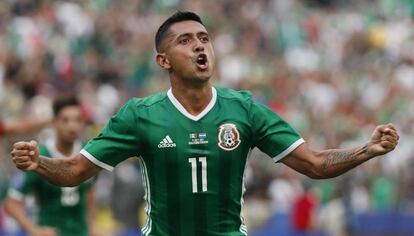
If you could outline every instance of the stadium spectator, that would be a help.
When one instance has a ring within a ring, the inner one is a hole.
[[[304,192],[301,181],[297,176],[297,173],[290,169],[283,169],[279,175],[279,176],[272,181],[269,185],[268,189],[270,190],[268,194],[272,202],[273,212],[277,212],[286,213],[291,212],[293,204],[297,197],[299,197]]]
[[[294,229],[300,232],[310,232],[316,228],[317,218],[316,220],[317,214],[317,209],[318,201],[316,196],[311,187],[311,184],[307,182],[304,182],[304,192],[297,197],[294,201],[292,212],[292,224]]]
[[[0,120],[0,137],[8,135],[11,136],[19,134],[25,134],[33,132],[37,132],[50,123],[49,119],[42,120],[40,119],[22,119],[20,120],[11,122],[7,122]]]

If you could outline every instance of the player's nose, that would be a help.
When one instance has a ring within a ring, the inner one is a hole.
[[[204,50],[204,45],[198,40],[197,40],[195,45],[194,47],[194,51],[197,52],[203,52]]]

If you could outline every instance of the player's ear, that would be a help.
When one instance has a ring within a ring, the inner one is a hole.
[[[171,68],[170,62],[169,62],[168,58],[167,58],[165,53],[157,53],[156,57],[156,61],[158,65],[162,68],[167,70]]]

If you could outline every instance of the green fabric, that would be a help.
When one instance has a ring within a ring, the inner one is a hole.
[[[1,163],[0,170],[0,202],[2,202],[6,196],[7,194],[7,190],[9,187],[9,183],[8,185],[9,180],[8,177],[8,173],[4,167],[5,167],[4,163],[1,159],[0,161],[0,165]]]
[[[334,195],[334,188],[335,186],[333,181],[331,180],[320,180],[322,181],[318,181],[317,187],[319,190],[320,196],[320,200],[321,204],[325,204],[329,202],[333,199]]]
[[[106,164],[100,165],[109,169],[131,156],[140,156],[147,192],[146,200],[149,204],[146,210],[150,217],[147,223],[142,230],[144,235],[221,235],[231,236],[247,234],[241,214],[241,201],[243,189],[243,176],[248,155],[251,149],[256,146],[273,158],[280,154],[301,138],[290,126],[277,115],[265,107],[252,101],[251,94],[244,92],[237,92],[229,89],[217,88],[217,99],[210,111],[197,121],[189,118],[178,110],[166,93],[161,93],[142,99],[133,98],[110,120],[99,135],[85,146],[86,155]],[[275,161],[280,160],[280,155]]]
[[[372,185],[372,189],[373,203],[375,209],[378,210],[383,210],[390,209],[392,208],[394,203],[395,197],[394,193],[396,192],[395,186],[391,180],[387,178],[381,177],[377,177],[379,178],[375,179]]]

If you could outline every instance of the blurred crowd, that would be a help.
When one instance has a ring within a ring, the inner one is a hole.
[[[318,0],[244,0],[207,1],[177,0],[77,0],[65,1],[43,0],[7,0],[0,3],[0,119],[11,121],[20,117],[47,117],[51,115],[50,103],[54,96],[74,90],[81,99],[89,125],[85,132],[85,139],[93,137],[113,113],[131,96],[142,97],[154,92],[165,91],[169,86],[168,75],[155,64],[154,34],[161,22],[178,9],[192,10],[200,14],[213,40],[218,65],[213,80],[214,85],[250,90],[256,100],[270,107],[294,126],[314,149],[357,146],[367,141],[376,124],[392,122],[397,126],[401,136],[400,143],[396,150],[385,157],[372,160],[342,177],[327,181],[311,181],[279,164],[272,164],[271,160],[258,151],[251,156],[246,176],[245,214],[251,231],[262,227],[272,214],[294,212],[296,200],[303,196],[315,216],[310,228],[318,228],[333,235],[339,235],[353,227],[349,215],[365,212],[395,210],[414,213],[414,147],[412,143],[414,139],[414,0]],[[114,200],[111,191],[117,182],[112,174],[104,173],[97,184],[98,199],[103,208],[100,220],[105,224],[114,224],[109,219],[114,208],[119,209],[113,218],[122,219],[122,209],[131,209]],[[4,138],[1,182],[5,183],[11,174],[7,159],[11,141],[27,137]],[[137,176],[139,169],[133,163],[118,175],[121,188],[125,187],[132,176]],[[46,130],[40,134],[40,139],[49,134]],[[137,196],[143,190],[136,185]]]

